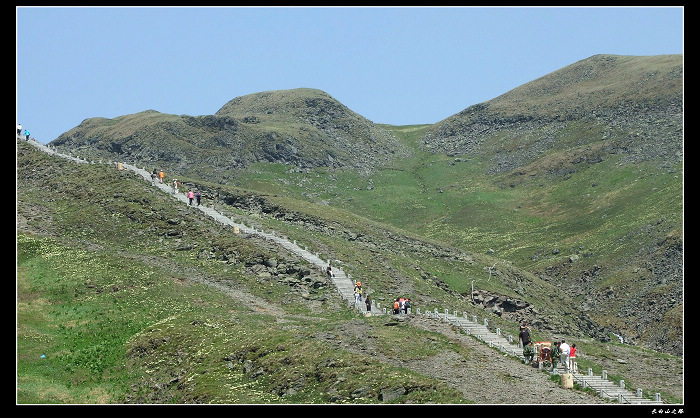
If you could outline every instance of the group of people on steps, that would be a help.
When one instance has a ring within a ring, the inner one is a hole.
[[[21,136],[24,135],[26,140],[29,141],[30,139],[30,132],[26,129],[24,129],[24,134],[22,131],[22,125],[19,123],[18,122],[17,129],[17,136]]]
[[[411,306],[411,300],[408,298],[401,297],[395,299],[393,306],[393,314],[407,314]],[[360,309],[363,298],[363,291],[361,281],[356,281],[353,290],[355,301],[355,308]],[[372,302],[369,294],[364,294],[364,302],[366,306],[366,312],[371,313]],[[326,277],[329,279],[335,277],[330,262],[326,269]]]
[[[356,309],[360,309],[363,298],[363,292],[362,285],[360,281],[356,281],[354,285],[353,291],[355,300],[355,305]],[[369,295],[365,293],[364,301],[366,308],[366,313],[371,313],[371,299]],[[327,279],[331,279],[336,276],[333,272],[331,263],[329,263],[325,271]]]
[[[557,368],[558,364],[562,364],[565,368],[566,373],[577,372],[576,368],[576,344],[569,345],[563,340],[553,342],[551,349],[547,346],[543,346],[541,356],[543,360],[547,360],[551,363],[552,371]],[[523,353],[526,363],[532,363],[535,355],[535,348],[530,337],[530,328],[525,321],[520,327],[519,338],[519,343],[522,343]]]
[[[363,293],[361,281],[357,281],[354,288],[356,308],[357,306],[358,310],[361,305]],[[371,315],[371,309],[372,303],[369,294],[365,294],[364,302],[366,307],[366,313]]]
[[[197,206],[201,206],[201,193],[198,191],[194,192],[190,189],[187,194],[189,201],[189,205],[192,206],[195,199]],[[164,181],[165,174],[163,170],[158,171],[154,169],[151,175],[154,186],[157,180],[162,184]],[[22,136],[23,133],[28,142],[30,138],[30,132],[26,128],[22,134],[22,127],[21,123],[18,123],[17,128],[17,136]],[[174,194],[178,193],[179,180],[173,179],[172,187]]]
[[[201,205],[201,193],[198,191],[194,192],[190,188],[186,196],[189,200],[189,206],[193,206],[193,202],[196,198],[197,207]],[[159,181],[162,185],[164,182],[165,174],[163,170],[158,171],[155,168],[151,174],[152,181],[154,185]],[[179,192],[178,189],[180,183],[177,179],[173,179],[172,185],[173,194],[177,194]]]
[[[575,343],[570,346],[563,340],[560,342],[554,342],[550,353],[545,353],[545,357],[550,360],[552,367],[552,371],[556,368],[557,364],[563,364],[568,374],[571,371],[575,371],[576,349]],[[525,321],[520,327],[519,339],[519,343],[522,343],[523,353],[527,363],[532,363],[535,354],[535,349],[530,337],[530,328]],[[407,314],[408,310],[411,306],[411,302],[409,298],[400,297],[395,299],[393,305],[393,314]],[[360,309],[362,301],[363,293],[362,285],[360,281],[356,281],[353,289],[355,300],[355,308]],[[201,195],[199,191],[195,193],[190,189],[187,194],[190,207],[193,203],[195,197],[199,207],[200,203]],[[157,180],[163,183],[164,173],[162,170],[158,171],[154,169],[151,176],[154,184]],[[333,272],[331,263],[329,263],[325,270],[326,276],[329,280],[335,276]],[[364,302],[366,306],[366,312],[371,314],[371,300],[369,295],[365,295]],[[173,179],[172,187],[174,193],[178,193],[178,189],[179,183],[177,179]],[[18,134],[22,128],[18,127]]]
[[[570,346],[563,340],[560,342],[554,342],[551,353],[545,353],[546,357],[550,359],[552,367],[552,371],[556,368],[557,364],[564,364],[566,372],[575,371],[576,347],[575,343]],[[523,354],[527,363],[532,363],[535,354],[535,349],[530,337],[530,328],[525,321],[520,327],[519,340],[523,348]],[[407,314],[411,306],[411,301],[409,298],[399,297],[394,300],[393,305],[393,314]],[[361,281],[356,281],[353,289],[355,300],[355,308],[360,309],[363,298],[363,291]],[[196,193],[189,189],[187,196],[189,200],[189,205],[193,205],[193,201],[196,197],[197,206],[201,205],[201,194],[198,190]],[[163,184],[165,175],[163,170],[158,171],[154,169],[151,175],[154,184],[158,181]],[[369,295],[365,295],[364,302],[366,306],[366,312],[371,314],[371,300]],[[335,277],[333,272],[331,263],[329,263],[325,272],[328,279]],[[178,193],[179,181],[174,178],[172,184],[173,193]],[[18,136],[21,131],[21,126],[18,124]]]
[[[411,302],[409,298],[400,297],[395,299],[393,305],[393,313],[396,314],[407,314],[408,310],[411,306]]]

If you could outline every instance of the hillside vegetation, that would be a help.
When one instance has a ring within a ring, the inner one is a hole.
[[[323,275],[282,249],[251,236],[237,235],[130,174],[108,165],[79,164],[46,155],[20,140],[18,144],[17,305],[17,401],[21,404],[127,403],[172,404],[376,403],[593,404],[606,403],[591,391],[563,389],[557,379],[498,353],[472,337],[459,333],[439,321],[412,316],[396,321],[390,316],[361,317],[349,310]],[[577,338],[580,368],[592,368],[597,375],[606,369],[611,377],[648,394],[660,393],[667,403],[682,402],[681,359],[613,342],[604,343],[588,338]],[[416,293],[416,308],[427,309],[454,306],[460,302],[439,282],[426,281]],[[352,253],[359,264],[381,271],[390,260],[400,267],[407,258],[377,257],[381,253],[360,243]],[[233,206],[217,205],[217,209],[249,225],[263,218],[237,213]],[[306,229],[307,242],[326,243],[329,229],[321,227]],[[392,248],[393,234],[372,237],[376,245]],[[489,320],[510,334],[515,326],[491,314]],[[384,304],[378,283],[365,281],[369,293]],[[433,245],[415,246],[408,254],[443,251]],[[534,329],[536,338],[546,338],[550,335]],[[261,205],[261,213],[270,212],[271,206]]]
[[[613,368],[631,384],[648,384],[668,399],[681,399],[682,378],[677,357],[683,354],[683,203],[682,56],[628,57],[604,55],[585,59],[430,126],[394,126],[374,124],[351,111],[323,92],[311,89],[265,92],[233,99],[212,116],[164,115],[153,110],[112,119],[91,117],[50,144],[62,151],[97,160],[125,161],[147,169],[164,168],[168,176],[204,192],[204,200],[223,212],[282,234],[334,261],[367,284],[375,299],[385,303],[397,296],[407,295],[422,309],[449,307],[488,317],[493,324],[514,335],[520,320],[533,324],[536,338],[579,340],[597,367]],[[29,156],[18,176],[18,231],[29,234],[19,236],[18,284],[26,277],[28,294],[42,295],[33,278],[58,275],[42,261],[63,247],[75,260],[74,245],[86,251],[118,250],[113,260],[92,261],[122,272],[121,259],[138,260],[151,275],[163,269],[162,277],[191,288],[196,283],[225,285],[238,303],[222,308],[238,319],[252,320],[246,301],[254,300],[268,331],[264,337],[254,332],[266,327],[249,321],[238,329],[252,337],[232,336],[228,327],[164,308],[162,317],[124,326],[123,352],[115,354],[113,367],[121,356],[135,358],[128,341],[168,316],[186,318],[239,341],[245,353],[221,354],[234,364],[256,364],[248,348],[262,345],[269,354],[271,333],[284,341],[304,329],[323,344],[300,349],[345,356],[355,344],[339,347],[337,330],[356,323],[327,285],[290,287],[305,268],[297,259],[281,262],[292,267],[268,276],[269,266],[288,256],[264,243],[230,236],[219,227],[159,202],[156,192],[125,180],[124,191],[107,190],[98,180],[107,174],[97,167],[71,168],[69,163],[42,160],[20,147],[20,157]],[[410,352],[402,362],[378,360],[388,355],[384,347],[370,361],[347,357],[348,364],[362,360],[372,372],[367,396],[349,395],[359,384],[341,373],[332,377],[349,384],[338,396],[316,372],[312,391],[308,373],[320,365],[295,363],[290,354],[263,367],[269,386],[244,385],[247,392],[276,393],[282,398],[258,398],[262,402],[387,401],[381,390],[397,386],[388,376],[416,382],[424,380],[399,366],[444,354],[443,345],[430,353]],[[615,348],[618,335],[638,350],[653,349],[673,356],[639,355],[663,366],[643,378],[630,376],[633,368],[600,353],[600,347]],[[402,385],[400,402],[483,402],[435,381]],[[139,402],[233,402],[220,398],[159,397],[150,385],[149,394],[125,400]],[[82,284],[62,284],[55,291],[80,297],[88,284],[83,273],[61,274],[61,280],[79,280]],[[383,332],[379,318],[362,319],[370,339],[397,337]],[[267,374],[279,360],[297,365],[302,376]],[[146,357],[160,355],[164,342],[176,337],[171,334],[136,350]],[[197,294],[186,305],[224,307]],[[172,380],[168,387],[179,385],[184,377],[169,369]],[[125,284],[102,285],[100,292],[122,288]],[[58,237],[58,248],[38,237]],[[296,319],[276,320],[281,309]],[[53,198],[50,190],[60,190],[68,195]],[[107,348],[92,347],[96,359]],[[50,307],[57,325],[65,321]],[[286,343],[279,343],[279,352],[291,351]],[[184,324],[172,323],[168,327],[184,330]],[[75,176],[55,172],[79,170]],[[428,335],[423,342],[443,339]],[[138,283],[133,290],[151,287]]]
[[[302,168],[327,167],[351,167],[361,172],[371,171],[376,166],[383,165],[393,157],[410,155],[410,151],[388,132],[353,112],[322,91],[313,89],[297,89],[292,91],[276,91],[260,93],[231,100],[213,115],[197,116],[163,114],[152,110],[110,119],[102,118],[89,118],[51,143],[55,146],[72,150],[86,156],[109,158],[127,156],[134,161],[154,164],[180,175],[225,182],[231,181],[237,173],[236,169],[244,169],[257,162],[271,162]]]
[[[556,333],[583,327],[584,334],[600,338],[612,331],[628,342],[682,355],[683,118],[682,55],[642,57],[596,55],[544,76],[489,101],[472,106],[433,125],[398,127],[374,124],[346,108],[324,92],[312,89],[264,92],[233,99],[214,115],[197,117],[166,115],[151,111],[111,119],[90,118],[51,143],[59,149],[95,159],[123,160],[144,167],[164,168],[171,178],[239,187],[289,210],[314,213],[321,218],[333,217],[333,207],[471,255],[492,255],[493,262],[437,269],[429,258],[419,267],[469,299],[472,283],[484,291],[519,298],[538,308],[567,306],[580,315],[538,318],[527,312],[511,312],[509,320],[526,319]],[[485,282],[484,264],[496,264],[501,280]],[[555,298],[537,288],[544,281],[557,290]],[[507,265],[517,274],[528,278],[508,278]],[[374,274],[361,268],[359,275]]]

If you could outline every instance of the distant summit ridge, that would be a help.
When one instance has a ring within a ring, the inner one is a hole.
[[[505,172],[530,165],[547,153],[571,151],[581,154],[585,148],[595,148],[593,159],[599,158],[601,153],[616,152],[628,154],[630,163],[657,157],[677,162],[682,158],[683,82],[683,55],[642,56],[595,55],[529,82],[491,100],[472,106],[433,125],[423,140],[423,148],[428,151],[453,155],[478,155],[493,159],[492,173]]]
[[[347,108],[325,92],[315,89],[302,88],[257,93],[235,98],[224,105],[215,115],[195,116],[162,114],[151,110],[112,119],[102,118],[87,119],[51,143],[59,149],[69,149],[94,158],[121,158],[147,165],[155,164],[193,176],[202,165],[212,168],[225,178],[227,170],[244,168],[251,163],[264,161],[291,165],[301,168],[323,167],[353,168],[365,173],[387,164],[396,156],[409,156],[411,151],[386,130]]]

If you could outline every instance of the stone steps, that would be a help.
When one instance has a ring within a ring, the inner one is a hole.
[[[664,405],[657,393],[655,401],[642,396],[641,390],[633,392],[624,387],[624,382],[616,384],[605,377],[605,373],[600,376],[595,376],[589,369],[588,374],[572,373],[573,380],[583,388],[589,388],[604,398],[624,404]],[[459,317],[446,311],[442,314],[435,312],[429,314],[462,330],[466,333],[474,336],[490,346],[516,357],[524,362],[523,350],[517,343],[513,344],[510,339],[489,330],[487,326],[470,320],[465,317]],[[558,365],[553,374],[562,374],[567,371],[563,365]]]

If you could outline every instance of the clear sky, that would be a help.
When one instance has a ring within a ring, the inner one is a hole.
[[[684,50],[684,7],[177,7],[16,7],[16,119],[40,142],[47,143],[91,117],[113,118],[150,109],[169,114],[198,116],[212,114],[236,97],[258,92],[306,87],[323,90],[353,111],[374,122],[396,125],[435,123],[474,105],[491,99],[521,85],[595,54],[644,55],[682,54]]]

